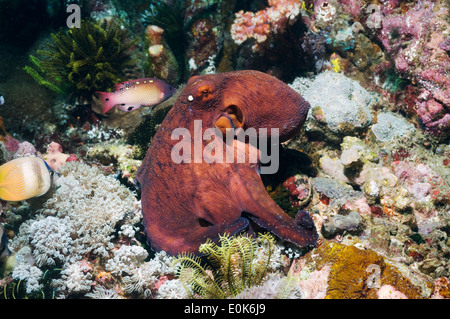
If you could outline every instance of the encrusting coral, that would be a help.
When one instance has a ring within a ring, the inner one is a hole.
[[[422,291],[407,278],[392,264],[374,251],[361,249],[354,246],[348,246],[331,242],[324,242],[320,246],[301,258],[298,262],[294,263],[291,269],[292,276],[297,277],[300,287],[306,287],[305,282],[308,281],[314,272],[329,267],[326,276],[326,281],[318,281],[317,283],[322,282],[323,287],[321,289],[326,291],[325,299],[350,299],[361,298],[374,299],[378,298],[379,289],[384,285],[392,285],[408,298],[418,299],[422,297]]]

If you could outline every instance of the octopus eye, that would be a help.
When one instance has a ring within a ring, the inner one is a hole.
[[[213,98],[213,88],[211,85],[207,84],[202,84],[197,90],[197,97],[201,98],[204,101],[206,101],[212,98]]]

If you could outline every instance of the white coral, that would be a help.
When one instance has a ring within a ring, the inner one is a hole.
[[[56,182],[58,187],[52,199],[48,200],[41,211],[41,214],[55,216],[65,220],[70,227],[75,238],[73,240],[74,254],[82,255],[91,252],[103,257],[108,256],[108,251],[114,247],[112,240],[115,235],[115,227],[124,225],[137,223],[141,219],[140,204],[129,190],[114,178],[103,174],[96,167],[92,167],[80,162],[69,162],[59,168],[60,177]]]
[[[175,279],[171,280],[168,280],[162,284],[160,288],[158,290],[157,299],[187,299],[189,296],[186,291],[186,290],[183,285],[179,279]]]
[[[31,243],[34,249],[33,251],[33,255],[36,261],[37,266],[52,266],[56,264],[56,262],[60,262],[64,263],[67,255],[72,251],[72,239],[68,228],[63,221],[55,217],[50,216],[32,223],[29,230]]]
[[[269,271],[276,271],[282,269],[284,263],[282,255],[282,248],[278,245],[274,245],[274,246],[270,248],[272,249],[269,263],[267,267],[268,272]],[[263,244],[258,247],[256,252],[256,256],[252,263],[256,265],[264,263],[267,261],[269,252],[269,248],[268,246]]]
[[[146,298],[151,297],[151,290],[158,279],[163,274],[162,270],[163,270],[162,264],[157,260],[153,259],[148,262],[143,263],[141,266],[133,270],[131,275],[123,277],[123,281],[126,286],[124,290],[128,293],[134,292],[143,293]]]
[[[320,4],[317,10],[316,15],[316,20],[319,21],[327,22],[332,21],[336,13],[336,9],[333,5],[328,2],[325,1]]]
[[[122,225],[120,229],[119,234],[120,235],[131,238],[133,238],[138,227],[136,227],[128,224],[126,225]]]
[[[91,291],[90,290],[93,283],[93,277],[91,273],[91,267],[83,262],[77,262],[72,264],[66,268],[61,272],[61,278],[64,280],[63,289],[67,290],[68,293],[73,293],[71,292],[79,293]]]
[[[252,286],[246,289],[236,296],[235,295],[234,299],[300,299],[302,296],[301,292],[295,284],[293,283],[291,278],[282,276],[282,275],[274,273],[270,273],[266,278],[263,283],[257,286]]]
[[[129,286],[130,292],[135,287],[148,295],[161,270],[170,271],[165,255],[152,264],[147,265],[144,261],[149,255],[141,246],[123,246],[114,253],[112,259],[108,260],[119,236],[133,238],[137,229],[136,225],[142,218],[140,203],[132,192],[111,176],[105,176],[98,168],[89,166],[81,162],[69,162],[59,168],[58,172],[60,176],[55,183],[57,187],[52,197],[45,202],[34,218],[23,222],[16,237],[9,243],[12,250],[17,252],[17,263],[13,271],[16,278],[26,281],[28,290],[33,291],[40,288],[39,281],[43,273],[38,267],[57,266],[62,268],[61,277],[52,281],[52,285],[55,289],[57,298],[64,298],[73,293],[90,293],[94,280],[91,267],[86,261],[86,257],[98,258],[100,268],[105,266],[122,281],[122,275],[128,278],[123,282]],[[93,296],[102,294],[102,291],[92,291]],[[152,268],[147,275],[148,268]]]
[[[170,256],[164,251],[159,251],[161,252],[156,253],[153,260],[159,263],[161,268],[160,270],[161,274],[170,275],[174,275],[176,271],[175,267],[174,266],[174,262],[176,258],[172,256]]]
[[[106,270],[110,271],[114,275],[121,276],[122,273],[131,274],[141,265],[148,256],[148,254],[146,250],[140,246],[132,246],[122,245],[118,250],[114,251],[114,257],[109,260],[105,266]]]
[[[16,255],[16,263],[13,270],[12,274],[12,278],[22,280],[26,282],[26,292],[29,294],[37,291],[42,288],[42,284],[39,283],[42,277],[42,271],[38,267],[34,266],[34,260],[31,254],[31,247],[25,246],[18,251]]]
[[[95,286],[92,292],[86,294],[85,297],[91,298],[94,299],[119,299],[119,296],[117,292],[113,287],[109,289],[103,286]]]
[[[39,283],[42,277],[42,271],[38,267],[29,265],[30,264],[22,263],[15,266],[12,275],[13,279],[18,279],[26,281],[26,293],[29,294],[40,290],[44,286]]]

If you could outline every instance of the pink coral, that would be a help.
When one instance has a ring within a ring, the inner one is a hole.
[[[384,12],[386,15],[382,21],[382,27],[378,37],[386,50],[392,57],[396,70],[404,77],[409,79],[416,85],[430,92],[425,100],[412,101],[413,107],[423,123],[426,130],[444,138],[450,134],[450,78],[448,74],[448,67],[450,63],[450,56],[445,52],[447,40],[441,31],[449,27],[448,22],[445,18],[448,14],[448,10],[442,3],[425,0],[420,0],[410,10],[403,14],[389,14],[390,10]]]
[[[439,277],[441,278],[437,278],[434,282],[434,290],[432,296],[431,294],[431,299],[450,299],[450,282],[449,278],[445,277]]]
[[[36,150],[34,146],[30,143],[26,141],[24,141],[18,145],[18,148],[13,157],[16,158],[18,158],[28,156],[33,156],[36,154]]]
[[[381,6],[380,4],[380,9],[383,14],[391,14],[399,5],[399,0],[380,0]]]
[[[352,199],[348,200],[343,207],[343,208],[349,210],[357,210],[358,214],[362,216],[367,216],[372,214],[372,212],[371,208],[367,202],[367,198],[365,197],[360,197],[362,198]]]
[[[304,260],[297,260],[299,261],[294,261],[290,269],[291,276],[298,277],[297,284],[301,291],[303,299],[324,299],[327,293],[328,283],[328,278],[331,271],[331,265],[325,265],[319,270],[314,270],[308,274],[306,279],[303,279],[304,275],[303,272],[309,273],[307,269],[306,264]]]
[[[417,102],[416,107],[416,111],[426,129],[438,135],[450,127],[450,114],[447,109],[440,103],[433,99],[431,99],[425,102]]]
[[[19,147],[20,143],[21,142],[10,135],[6,135],[4,143],[6,150],[13,153],[17,151]]]
[[[427,201],[431,199],[443,199],[447,196],[445,192],[446,186],[445,180],[435,172],[427,165],[420,163],[416,165],[405,161],[393,161],[393,171],[399,179],[404,182],[405,186],[412,195],[417,201]]]
[[[349,13],[355,18],[358,16],[361,11],[362,5],[362,1],[360,0],[338,0],[338,2],[342,5],[342,9],[348,13]]]
[[[385,285],[381,286],[377,293],[378,299],[408,299],[408,297],[404,294],[398,290],[394,287],[390,285]]]
[[[231,27],[231,35],[236,44],[241,44],[248,39],[252,38],[256,40],[257,44],[253,47],[254,51],[259,49],[259,44],[265,42],[271,34],[275,34],[283,32],[288,23],[295,21],[300,12],[301,2],[294,0],[268,0],[269,7],[256,13],[240,11],[235,14],[235,19]]]
[[[73,156],[66,154],[62,152],[62,147],[59,143],[53,142],[51,142],[47,147],[47,152],[43,157],[43,158],[47,163],[51,169],[56,170],[61,166],[63,165],[68,161],[72,161],[76,160],[76,156],[72,153]]]

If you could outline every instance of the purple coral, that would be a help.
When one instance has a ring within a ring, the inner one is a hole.
[[[378,34],[379,39],[393,60],[396,71],[413,82],[431,93],[425,101],[416,100],[414,104],[418,115],[426,130],[444,138],[450,134],[450,113],[450,78],[448,74],[450,62],[450,58],[447,52],[449,40],[442,33],[442,29],[448,29],[448,23],[445,18],[448,12],[445,7],[427,0],[419,0],[412,9],[403,14],[388,14],[382,22],[381,30]]]
[[[240,11],[235,14],[236,17],[231,27],[231,35],[236,44],[241,44],[248,39],[255,39],[257,42],[253,48],[254,52],[260,49],[259,44],[264,42],[273,34],[282,33],[288,24],[295,21],[300,12],[301,4],[299,1],[291,0],[268,0],[269,7],[256,13]]]
[[[446,108],[440,103],[433,99],[431,99],[425,102],[417,102],[417,112],[423,124],[427,130],[436,134],[436,135],[440,135],[444,130],[448,130],[450,123],[450,114]]]
[[[360,0],[338,0],[338,2],[342,4],[343,10],[349,13],[355,18],[358,16],[361,10],[362,5],[362,1]]]
[[[30,142],[24,141],[25,142],[21,142],[18,146],[18,148],[13,157],[13,158],[17,158],[29,156],[33,156],[36,154],[36,150],[35,148]]]
[[[420,202],[428,201],[431,199],[435,200],[442,199],[445,201],[447,196],[447,188],[445,180],[435,172],[427,165],[420,163],[416,165],[405,161],[395,161],[393,164],[393,170],[395,174],[404,184],[413,197]]]

